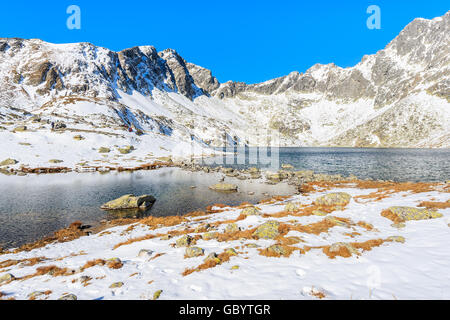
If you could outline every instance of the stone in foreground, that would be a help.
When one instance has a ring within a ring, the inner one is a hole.
[[[153,196],[149,195],[136,196],[131,194],[125,195],[119,198],[109,202],[100,207],[104,210],[116,210],[137,209],[150,209],[156,200]]]
[[[280,224],[278,221],[268,221],[257,228],[253,235],[259,239],[274,239],[279,235],[279,231],[278,231]]]
[[[333,193],[327,194],[318,198],[314,201],[314,204],[318,205],[329,206],[346,206],[350,201],[352,197],[348,194],[343,192],[338,192],[340,193]]]
[[[209,187],[211,190],[223,192],[234,192],[238,191],[238,187],[236,185],[224,183],[218,183],[220,184],[216,184]]]
[[[0,162],[0,166],[5,166],[14,165],[18,163],[18,161],[14,159],[8,158],[10,159],[3,160],[5,161]]]

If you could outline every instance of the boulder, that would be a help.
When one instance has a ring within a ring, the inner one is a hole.
[[[229,248],[225,250],[225,253],[229,255],[230,256],[237,256],[238,254],[234,248]]]
[[[187,247],[185,251],[185,258],[191,258],[198,257],[204,255],[204,249],[197,247]]]
[[[225,183],[219,183],[208,187],[212,190],[222,192],[236,192],[238,191],[238,187],[236,185]]]
[[[127,147],[119,148],[118,147],[118,151],[122,154],[128,154],[132,152],[132,151],[136,149],[132,146],[125,146]]]
[[[294,203],[290,202],[285,205],[285,209],[283,209],[287,212],[295,212],[300,208]]]
[[[159,290],[155,292],[153,296],[153,300],[158,300],[160,297],[163,291],[164,290]]]
[[[100,147],[98,150],[99,153],[109,153],[112,151],[108,148],[104,147]]]
[[[220,264],[221,262],[220,257],[219,259],[217,254],[213,252],[214,253],[210,253],[204,260],[204,262],[215,262],[216,264]]]
[[[391,213],[398,218],[399,221],[403,222],[413,220],[424,220],[438,218],[442,217],[443,215],[434,210],[420,208],[401,206],[393,206],[395,207],[390,207],[387,211]]]
[[[101,209],[106,210],[115,210],[136,209],[150,209],[156,200],[153,196],[149,195],[136,196],[131,194],[129,195],[125,195],[115,200],[113,200],[101,206]]]
[[[273,254],[282,256],[287,254],[288,253],[286,249],[283,246],[275,244],[276,245],[273,245],[268,248],[267,247],[268,252],[273,253]]]
[[[0,277],[0,284],[2,284],[15,280],[15,279],[14,275],[10,274],[11,273],[7,273],[1,276]]]
[[[279,231],[278,231],[280,224],[279,222],[275,221],[268,221],[257,228],[253,234],[253,236],[257,237],[259,239],[274,239],[279,235]]]
[[[14,165],[18,163],[18,161],[14,159],[9,158],[5,160],[4,159],[1,163],[0,161],[0,166],[5,166]]]
[[[216,232],[207,232],[202,235],[202,239],[207,241],[209,240],[216,239],[218,237],[218,233]]]
[[[15,128],[14,128],[13,132],[23,132],[27,131],[27,126],[19,126]]]
[[[154,251],[147,249],[143,249],[139,251],[138,257],[143,258],[149,258],[153,255]]]
[[[225,229],[225,232],[228,233],[232,233],[240,231],[240,229],[236,223],[231,223],[233,224],[228,224]]]
[[[290,164],[282,164],[282,169],[289,170],[291,170],[295,168]]]
[[[122,282],[118,282],[111,284],[109,287],[109,288],[114,289],[123,287],[124,283]]]
[[[59,298],[58,300],[67,300],[65,301],[73,300],[71,301],[77,300],[77,296],[73,294],[68,294],[66,295],[65,295]]]
[[[388,240],[394,242],[405,243],[406,239],[404,237],[400,236],[392,236],[388,238]]]
[[[355,254],[358,255],[359,253],[353,246],[347,243],[341,242],[337,242],[339,243],[335,243],[330,246],[329,251],[331,253],[339,253],[346,252],[351,255]]]
[[[52,160],[47,161],[52,164],[57,164],[65,162],[63,160],[55,159],[50,159]]]
[[[329,206],[346,206],[350,201],[352,197],[348,194],[343,192],[338,192],[340,193],[333,193],[327,194],[318,198],[314,201],[314,204],[318,205]]]
[[[176,241],[176,247],[186,247],[190,245],[193,241],[193,239],[192,237],[188,235],[184,235]]]

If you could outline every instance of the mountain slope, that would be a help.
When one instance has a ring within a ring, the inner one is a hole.
[[[235,82],[219,83],[211,71],[186,61],[175,50],[169,49],[159,52],[152,46],[142,46],[116,52],[87,43],[71,44],[52,44],[34,39],[0,38],[0,134],[8,141],[17,142],[20,137],[9,132],[19,125],[25,125],[36,135],[48,135],[48,124],[34,120],[38,117],[48,122],[63,121],[68,129],[110,133],[120,136],[118,144],[151,145],[161,137],[170,143],[169,153],[180,143],[185,146],[194,144],[202,154],[209,146],[228,144],[267,145],[267,137],[279,137],[281,145],[292,146],[445,147],[450,147],[450,12],[434,20],[415,19],[383,50],[374,55],[364,57],[358,65],[345,69],[332,64],[314,66],[302,74],[297,72],[259,84],[249,84]],[[127,131],[129,127],[143,135],[138,136]],[[155,153],[162,146],[154,146]]]

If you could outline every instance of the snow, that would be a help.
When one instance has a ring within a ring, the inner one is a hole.
[[[75,269],[94,259],[120,258],[125,265],[120,269],[113,270],[103,266],[96,266],[70,276],[54,277],[47,275],[11,282],[0,287],[1,291],[17,299],[26,299],[28,294],[34,291],[53,291],[47,298],[56,299],[67,292],[77,295],[79,299],[151,299],[155,291],[163,289],[162,299],[316,299],[315,293],[323,293],[327,299],[450,299],[450,274],[448,270],[450,255],[448,250],[450,214],[450,208],[438,210],[445,216],[438,219],[407,222],[404,230],[391,227],[392,222],[380,215],[381,211],[391,206],[416,206],[423,200],[444,201],[450,200],[448,194],[439,187],[434,191],[419,193],[400,192],[380,201],[351,202],[344,210],[333,212],[333,216],[348,218],[355,222],[362,221],[373,224],[376,229],[368,231],[360,227],[335,227],[319,235],[291,232],[287,236],[298,235],[305,241],[297,246],[317,246],[340,242],[358,242],[400,235],[406,239],[405,243],[390,242],[348,258],[338,257],[332,260],[316,248],[302,255],[295,251],[289,258],[271,258],[259,255],[256,248],[241,248],[244,243],[255,243],[264,248],[273,244],[274,240],[249,240],[222,242],[198,240],[196,246],[205,249],[205,256],[212,252],[218,253],[233,246],[240,253],[228,262],[209,269],[183,276],[184,269],[195,267],[203,262],[204,257],[184,259],[184,248],[173,248],[169,245],[178,238],[164,241],[158,238],[136,242],[113,249],[114,245],[132,238],[189,227],[194,228],[202,223],[234,219],[238,217],[241,210],[236,208],[223,208],[227,211],[208,216],[206,220],[198,221],[194,218],[180,226],[166,227],[154,230],[139,224],[131,231],[127,231],[128,225],[109,229],[109,233],[83,237],[67,243],[52,244],[32,251],[0,256],[0,263],[9,259],[24,259],[43,256],[50,260],[31,267],[15,266],[1,271],[11,273],[17,277],[29,275],[39,266],[55,265]],[[323,192],[315,192],[309,195],[297,195],[285,201],[259,206],[264,213],[271,214],[282,211],[285,202],[292,201],[308,204],[321,195],[330,192],[347,192],[353,196],[368,194],[377,190],[364,190],[351,187],[345,187]],[[250,216],[237,223],[242,228],[250,228],[269,220],[290,221],[306,224],[320,221],[324,217],[310,216],[303,217],[265,218],[258,216]],[[137,257],[142,248],[165,254],[151,261]],[[87,287],[77,281],[82,275],[93,278]],[[110,284],[121,281],[125,285],[118,289],[109,289]],[[357,231],[362,234],[352,239],[343,233]],[[69,256],[80,252],[84,255]],[[223,224],[218,231],[223,232]]]

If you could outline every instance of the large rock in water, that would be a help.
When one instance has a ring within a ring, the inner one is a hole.
[[[438,218],[442,217],[443,215],[433,210],[419,208],[411,207],[399,206],[390,207],[388,210],[386,210],[398,218],[397,220],[402,222],[406,221],[415,220],[422,220]]]
[[[235,192],[239,189],[238,188],[236,185],[225,183],[218,183],[220,184],[216,184],[209,187],[210,189],[215,191],[230,192]]]
[[[115,200],[109,202],[100,207],[101,209],[108,210],[114,210],[135,209],[150,209],[156,200],[153,196],[149,195],[136,196],[131,194],[125,195]]]
[[[348,194],[343,192],[338,192],[340,193],[333,193],[327,194],[318,198],[314,201],[314,204],[318,205],[331,206],[343,206],[347,205],[350,201],[352,197]]]

